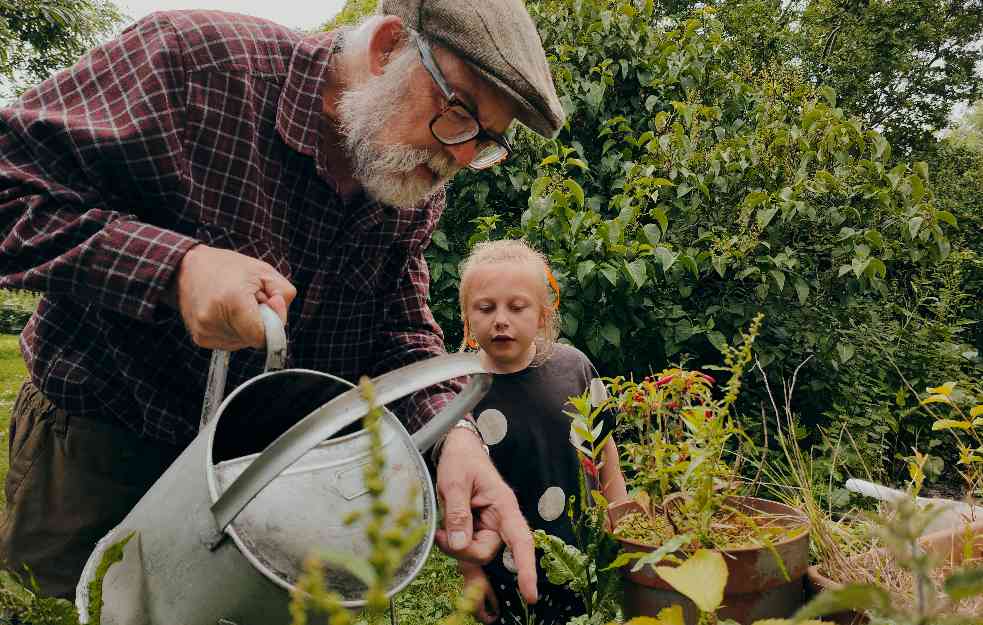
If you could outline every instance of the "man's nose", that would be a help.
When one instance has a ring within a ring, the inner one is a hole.
[[[473,161],[477,151],[476,146],[478,141],[472,140],[457,145],[445,146],[446,150],[451,154],[458,166],[462,168],[467,166]]]

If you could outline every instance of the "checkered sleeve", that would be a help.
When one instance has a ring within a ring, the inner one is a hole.
[[[198,242],[167,227],[152,226],[144,221],[173,226],[166,216],[144,214],[136,198],[148,187],[165,194],[182,180],[182,132],[184,112],[184,74],[179,38],[166,20],[152,16],[129,28],[117,39],[89,52],[76,64],[29,90],[10,107],[0,111],[0,287],[28,289],[76,298],[141,320],[148,320],[185,252]]]
[[[437,324],[427,303],[429,291],[429,271],[421,250],[412,255],[409,259],[397,293],[390,299],[386,324],[380,340],[379,371],[387,371],[421,360],[446,354],[442,331]],[[460,380],[436,385],[415,394],[397,406],[396,410],[409,430],[414,431],[430,420],[463,387]]]
[[[378,374],[421,360],[446,354],[442,331],[429,308],[430,273],[423,252],[429,243],[433,231],[445,205],[445,196],[441,191],[418,213],[422,217],[408,238],[409,252],[396,289],[387,301],[385,324],[377,345]],[[461,390],[464,380],[458,379],[430,387],[413,395],[396,406],[395,410],[412,433],[429,421]]]

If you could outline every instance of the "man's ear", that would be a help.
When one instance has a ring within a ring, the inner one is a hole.
[[[369,71],[374,75],[381,75],[393,54],[407,41],[407,34],[401,18],[397,16],[387,16],[373,24],[369,39],[368,53],[369,57]]]

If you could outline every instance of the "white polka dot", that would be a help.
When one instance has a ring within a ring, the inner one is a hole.
[[[487,409],[482,411],[477,420],[477,426],[486,444],[493,445],[502,441],[506,436],[508,427],[506,418],[502,412],[496,409]]]
[[[597,407],[607,400],[609,396],[605,385],[601,379],[597,378],[593,378],[590,383],[590,399],[592,407]]]
[[[542,519],[546,521],[552,521],[560,517],[564,510],[566,503],[566,496],[562,488],[556,486],[552,486],[547,489],[540,498],[538,504],[538,510]]]
[[[517,568],[515,564],[513,555],[510,549],[507,546],[503,551],[502,557],[502,561],[504,566],[509,572],[513,573],[517,573]]]

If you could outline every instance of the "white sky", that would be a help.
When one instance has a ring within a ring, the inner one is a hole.
[[[114,0],[115,4],[134,21],[154,11],[180,9],[214,9],[247,14],[272,20],[285,26],[307,30],[318,27],[334,16],[345,5],[345,0]]]

